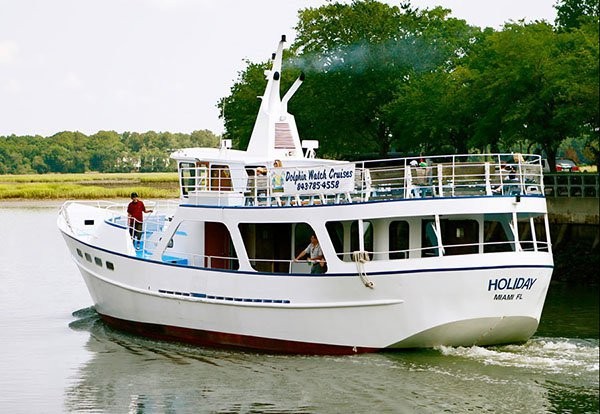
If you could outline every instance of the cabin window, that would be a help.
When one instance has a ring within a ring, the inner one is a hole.
[[[352,252],[360,250],[359,229],[359,224],[357,220],[351,221],[343,221],[327,222],[326,226],[329,236],[336,251],[336,255],[343,261],[352,261]],[[363,220],[363,236],[364,250],[368,252],[371,259],[373,250],[373,227],[371,222],[367,220]]]
[[[114,264],[111,262],[107,261],[106,264],[107,269],[112,270],[114,270]]]
[[[103,264],[101,259],[97,257],[94,257],[95,264],[98,266],[102,267]]]
[[[310,273],[310,268],[303,262],[294,263],[293,258],[310,243],[310,236],[315,232],[307,223],[240,223],[239,228],[252,268],[260,272],[277,273]]]
[[[513,217],[509,214],[499,214],[495,215],[486,216],[484,223],[484,253],[503,252],[514,251],[512,232],[510,228],[510,223]]]
[[[409,242],[410,235],[408,222],[404,221],[394,221],[390,223],[389,230],[389,259],[404,259],[408,258]]]
[[[87,261],[91,263],[92,262],[92,258],[90,254],[89,253],[85,253],[85,257]]]
[[[476,220],[464,219],[447,219],[440,219],[440,230],[441,242],[444,248],[444,255],[458,255],[479,253],[479,226]],[[422,220],[422,240],[423,256],[438,256],[438,236],[435,231],[435,221],[431,219]]]
[[[435,230],[435,222],[433,218],[431,219],[425,219],[421,221],[421,257],[439,256],[440,254],[438,247],[438,237]]]
[[[473,254],[478,253],[479,245],[479,227],[477,221],[465,219],[466,220],[441,220],[440,222],[443,242],[445,247],[445,255],[452,255]]]
[[[210,189],[213,191],[228,191],[232,190],[231,173],[228,165],[219,165],[213,164],[210,168]]]
[[[532,216],[524,213],[519,213],[517,216],[519,237],[519,241],[522,249],[528,251],[532,251],[536,249],[535,245],[537,241],[537,249],[543,251],[548,251],[548,241],[546,235],[545,227],[543,219],[536,222],[535,217],[531,220]]]
[[[76,249],[78,256],[83,257],[83,255],[82,251],[78,248]]]
[[[195,163],[189,162],[180,162],[179,164],[181,192],[186,197],[190,191],[202,191],[206,190],[207,163],[199,162]]]

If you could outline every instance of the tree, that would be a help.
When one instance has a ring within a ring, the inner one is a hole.
[[[303,63],[304,71],[315,72],[318,78],[310,84],[309,98],[313,103],[304,103],[303,108],[319,107],[326,110],[304,112],[298,109],[298,125],[311,135],[325,139],[321,148],[330,152],[341,149],[347,152],[365,152],[376,151],[383,156],[394,146],[408,149],[413,139],[407,138],[394,115],[411,112],[408,106],[414,104],[402,98],[408,83],[422,75],[430,73],[450,71],[466,52],[479,31],[461,20],[448,18],[450,11],[439,7],[429,10],[412,9],[408,4],[396,8],[373,1],[355,2],[350,5],[335,4],[301,11],[297,40],[292,49],[301,52],[297,60]],[[301,90],[297,101],[290,105],[294,108],[302,104],[305,92]],[[396,111],[390,111],[392,102]]]
[[[576,38],[570,33],[557,33],[548,23],[538,22],[531,24],[507,24],[502,31],[489,34],[468,61],[473,78],[473,91],[479,94],[481,102],[475,123],[474,137],[477,142],[495,145],[500,142],[509,147],[527,141],[536,143],[544,150],[550,162],[554,163],[558,146],[565,137],[578,136],[583,126],[590,123],[589,104],[596,112],[598,107],[593,98],[594,92],[587,90],[591,83],[595,83],[596,97],[598,77],[589,77],[597,68],[597,44],[581,48],[585,42],[583,37]],[[583,72],[577,67],[586,68]],[[582,90],[582,81],[586,85]]]
[[[556,23],[557,27],[564,30],[568,30],[578,28],[587,22],[597,22],[600,14],[600,0],[559,0],[555,6],[557,13]]]
[[[99,131],[95,134],[90,136],[88,149],[89,155],[89,167],[92,171],[113,172],[122,171],[120,166],[125,155],[125,149],[121,141],[120,135],[114,131]]]
[[[472,111],[472,96],[468,81],[468,69],[460,68],[451,72],[440,71],[420,74],[416,74],[400,86],[396,99],[385,107],[385,114],[390,123],[398,150],[405,153],[423,153],[434,154],[439,153],[467,153],[473,120]]]
[[[448,18],[449,10],[439,8],[421,11],[406,5],[396,7],[370,0],[363,0],[348,4],[330,3],[322,7],[300,10],[296,40],[284,58],[283,87],[290,84],[300,71],[306,72],[306,81],[289,105],[303,137],[320,140],[320,154],[337,157],[343,154],[376,151],[384,156],[399,138],[394,136],[390,120],[386,115],[386,106],[397,98],[399,87],[413,75],[438,70],[451,70],[468,48],[479,29],[468,26],[464,21]],[[229,96],[220,101],[221,116],[225,118],[226,138],[238,138],[236,147],[245,148],[259,105],[256,96],[262,94],[265,83],[262,73],[267,64],[248,64],[247,69],[241,73]]]

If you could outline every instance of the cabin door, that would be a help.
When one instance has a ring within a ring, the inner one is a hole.
[[[231,240],[229,232],[225,225],[223,223],[213,222],[205,222],[205,266],[209,268],[225,269],[229,269],[230,260],[225,258],[231,258]]]

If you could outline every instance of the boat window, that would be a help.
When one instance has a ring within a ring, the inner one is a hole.
[[[112,270],[114,270],[114,264],[111,262],[107,261],[106,264],[107,269]]]
[[[548,240],[547,240],[543,216],[540,216],[536,223],[536,217],[533,218],[533,225],[532,225],[529,214],[519,213],[517,216],[519,236],[519,241],[522,249],[531,251],[535,249],[534,243],[538,243],[537,250],[548,251]]]
[[[210,190],[215,191],[229,191],[232,189],[231,176],[230,170],[228,165],[219,165],[213,164],[210,168]]]
[[[78,248],[76,250],[78,255],[81,257],[83,257],[83,255],[82,251]]]
[[[103,264],[101,259],[97,257],[94,257],[95,264],[101,267],[102,267]]]
[[[337,255],[341,260],[349,261],[351,259],[346,260],[346,255],[344,255],[344,225],[340,222],[327,222],[326,227],[329,236],[331,240]],[[349,248],[348,250],[348,256],[349,254]]]
[[[352,252],[360,250],[359,227],[357,219],[350,221],[342,221],[326,222],[326,228],[330,238],[336,251],[336,255],[343,261],[352,261]],[[367,220],[363,220],[363,230],[364,250],[368,252],[371,259],[373,258],[373,226],[371,222]]]
[[[409,240],[410,235],[408,222],[404,221],[394,221],[390,223],[389,230],[389,259],[404,259],[408,258]]]
[[[250,263],[253,269],[261,272],[278,273],[310,273],[310,268],[303,262],[296,263],[292,262],[295,256],[310,243],[310,236],[315,232],[307,223],[240,223],[239,228]]]
[[[88,262],[92,262],[92,258],[90,254],[89,253],[85,253],[85,257]]]
[[[486,217],[484,221],[484,253],[501,252],[505,252],[514,250],[512,232],[510,228],[510,222],[513,217],[509,214],[497,214]]]
[[[179,164],[181,192],[183,196],[187,196],[190,191],[206,190],[207,163],[197,162],[198,163],[186,162],[180,162]]]
[[[434,229],[435,223],[434,218],[430,219],[423,219],[421,223],[421,257],[439,256],[438,242],[438,238]]]
[[[478,253],[479,245],[479,226],[476,220],[465,219],[457,220],[444,219],[440,221],[442,238],[445,249],[444,255],[457,255]]]
[[[440,230],[441,242],[444,248],[444,255],[458,255],[478,253],[479,247],[479,226],[477,220],[465,219],[453,219],[445,218],[440,220]],[[440,252],[438,250],[438,236],[435,231],[435,223],[433,219],[424,219],[422,222],[422,234],[421,238],[422,248],[422,256],[438,256]]]

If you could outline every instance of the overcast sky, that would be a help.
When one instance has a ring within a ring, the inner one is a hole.
[[[208,129],[218,134],[224,131],[215,103],[227,95],[238,73],[245,68],[244,59],[258,62],[270,58],[282,33],[293,41],[298,9],[326,4],[325,0],[25,0],[0,0],[0,135],[36,135],[49,136],[61,131],[80,131],[88,135],[104,130],[144,132],[150,130],[188,133],[195,130]],[[412,0],[412,6],[427,9],[439,5],[452,9],[454,16],[478,26],[499,28],[509,20],[546,20],[553,23],[555,17],[554,0]],[[388,4],[399,5],[400,1],[389,0]]]

